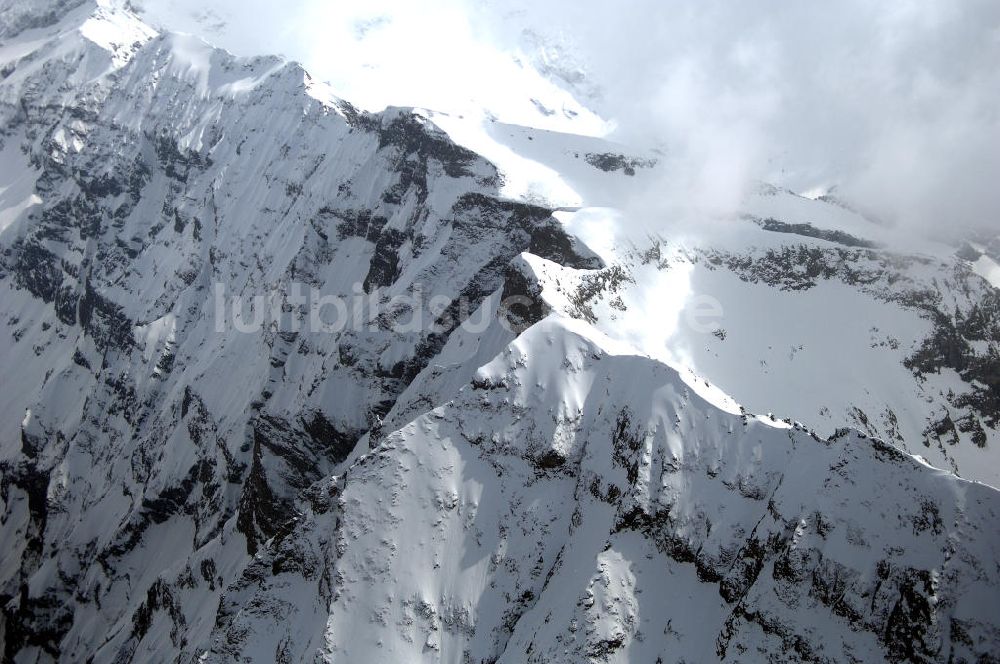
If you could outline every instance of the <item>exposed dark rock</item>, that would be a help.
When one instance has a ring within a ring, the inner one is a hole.
[[[32,242],[26,242],[19,248],[14,268],[14,275],[16,286],[27,289],[31,294],[47,303],[54,301],[59,293],[64,278],[59,258],[39,244]]]
[[[346,459],[355,446],[360,434],[356,432],[344,433],[337,429],[319,410],[313,412],[311,416],[304,417],[302,421],[304,430],[312,439],[314,449],[326,449],[328,458],[334,463],[339,463]]]
[[[334,210],[328,207],[323,207],[318,212],[320,219],[334,219],[336,224],[337,238],[342,240],[352,237],[359,237],[374,242],[378,240],[383,228],[388,220],[383,216],[374,215],[372,211],[367,209],[357,210],[346,209],[340,210]]]
[[[625,175],[634,176],[637,168],[653,168],[656,164],[656,160],[652,159],[641,159],[613,153],[587,153],[585,156],[586,161],[594,167],[606,172],[622,171]]]
[[[46,594],[37,597],[29,596],[28,584],[22,584],[15,600],[0,595],[4,625],[3,642],[4,661],[15,662],[15,656],[25,648],[36,647],[52,658],[57,658],[61,652],[56,646],[72,626],[73,618],[72,610],[62,597]]]
[[[619,265],[613,265],[597,272],[583,275],[578,288],[569,298],[575,309],[572,314],[576,317],[592,323],[597,322],[597,317],[592,308],[592,303],[605,295],[614,297],[624,284],[635,282],[629,273]],[[615,306],[616,298],[612,297],[610,305]]]
[[[526,251],[561,265],[578,269],[599,269],[605,266],[603,261],[576,238],[567,234],[560,223],[553,218],[549,217],[538,226],[531,234],[531,241]]]
[[[520,269],[516,267],[510,267],[505,276],[501,299],[499,314],[507,323],[508,327],[517,334],[541,320],[550,313],[551,309],[541,298],[541,289],[536,280],[530,278]]]
[[[255,436],[251,466],[244,487],[238,510],[237,528],[245,537],[248,555],[255,555],[263,542],[275,535],[293,514],[293,508],[289,501],[280,499],[271,491],[263,465],[260,439]]]
[[[934,588],[930,571],[910,569],[905,571],[900,584],[898,598],[892,609],[887,621],[883,638],[888,650],[890,660],[896,662],[930,662],[937,661],[936,655],[940,648],[940,644],[932,633],[934,617]]]
[[[80,325],[93,339],[99,349],[115,348],[125,350],[133,345],[133,323],[124,315],[123,310],[120,306],[99,294],[93,287],[89,279],[84,281],[84,292],[79,301],[79,308],[78,312]]]
[[[369,271],[364,280],[364,286],[365,292],[371,292],[376,289],[386,287],[392,284],[399,275],[399,258],[398,251],[407,238],[406,234],[396,229],[387,229],[380,234],[376,243],[375,251],[371,259]]]
[[[537,458],[535,460],[535,465],[539,468],[545,470],[555,469],[564,465],[567,461],[565,457],[556,450],[548,450]]]
[[[462,177],[470,174],[468,166],[479,159],[478,155],[465,148],[454,143],[443,132],[428,124],[416,115],[404,112],[397,115],[379,130],[379,147],[396,146],[402,153],[415,155],[422,161],[432,158],[440,163],[449,177]]]
[[[355,106],[344,100],[338,100],[337,105],[340,110],[351,127],[364,131],[371,132],[378,130],[380,124],[380,120],[379,116],[365,111],[359,111]]]
[[[146,137],[152,143],[160,167],[167,176],[176,180],[186,184],[190,171],[202,168],[206,163],[198,153],[190,150],[181,150],[177,139],[164,133]]]
[[[147,634],[152,624],[155,612],[166,612],[172,624],[170,635],[171,639],[175,646],[182,645],[184,627],[186,623],[183,612],[178,602],[174,597],[169,585],[162,580],[157,580],[147,591],[145,599],[133,615],[132,626],[133,639],[126,647],[126,652],[130,651],[134,652],[134,648]]]
[[[799,223],[791,224],[771,218],[761,219],[754,218],[753,221],[759,225],[765,230],[775,232],[793,234],[825,240],[834,243],[849,247],[876,248],[877,244],[868,240],[858,238],[843,231],[820,229],[815,227],[808,223]]]

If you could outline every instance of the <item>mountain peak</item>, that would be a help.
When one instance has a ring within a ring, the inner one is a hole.
[[[848,208],[772,186],[749,188],[720,209],[671,178],[671,153],[507,122],[485,111],[426,110],[405,97],[378,113],[355,106],[284,57],[234,55],[195,36],[147,26],[127,4],[7,3],[0,57],[0,374],[10,383],[0,393],[0,639],[4,661],[692,661],[980,661],[998,650],[1000,467],[1000,292],[980,275],[998,255],[992,233],[956,247],[874,224]],[[573,79],[573,62],[554,56],[547,63]],[[534,95],[544,119],[563,108]],[[359,38],[372,39],[389,26],[374,23]]]

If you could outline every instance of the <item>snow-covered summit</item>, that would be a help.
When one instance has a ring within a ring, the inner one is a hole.
[[[486,365],[448,402],[402,427],[316,493],[297,523],[227,592],[207,661],[260,657],[277,642],[289,660],[311,657],[421,661],[637,661],[670,655],[685,660],[974,660],[989,653],[998,635],[990,608],[998,592],[996,575],[979,561],[996,559],[999,543],[990,525],[1000,507],[998,492],[930,468],[882,443],[846,429],[828,441],[793,423],[722,411],[693,392],[677,372],[651,359],[626,353],[585,323],[550,317],[530,328]],[[277,606],[293,618],[275,626],[269,617]],[[301,601],[316,589],[321,601]]]

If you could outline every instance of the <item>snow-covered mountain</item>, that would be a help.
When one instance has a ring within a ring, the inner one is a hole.
[[[399,108],[361,111],[282,58],[237,58],[192,36],[160,31],[119,5],[56,1],[0,3],[0,376],[0,642],[9,661],[799,661],[989,661],[1000,646],[1000,534],[1000,456],[1000,294],[994,282],[1000,251],[989,233],[959,246],[898,235],[831,197],[814,201],[762,184],[736,214],[691,225],[656,206],[659,156],[600,139],[502,123],[492,116]]]

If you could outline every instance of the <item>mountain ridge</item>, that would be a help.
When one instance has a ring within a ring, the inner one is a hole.
[[[157,34],[123,8],[56,5],[69,17],[4,37],[0,90],[4,175],[0,223],[3,373],[22,384],[0,401],[0,596],[4,657],[15,661],[180,659],[275,661],[389,654],[437,661],[616,660],[681,650],[693,657],[976,659],[995,651],[999,628],[987,609],[997,593],[996,491],[933,469],[867,434],[839,431],[829,439],[794,421],[753,415],[724,394],[734,377],[719,370],[717,380],[663,364],[660,297],[685,285],[657,275],[723,276],[743,286],[705,290],[727,296],[725,331],[680,339],[735,345],[744,329],[733,301],[753,289],[777,303],[767,279],[788,247],[828,239],[770,232],[752,223],[727,227],[695,256],[683,236],[629,234],[610,243],[598,230],[621,229],[614,215],[593,205],[650,183],[656,166],[602,170],[586,155],[619,148],[496,123],[486,135],[541,147],[552,160],[527,187],[510,189],[511,172],[452,139],[456,119],[409,108],[363,113],[311,80],[300,66],[274,58],[235,58],[192,37]],[[636,590],[664,572],[719,621],[704,632]],[[842,276],[818,259],[778,270],[777,283],[811,283],[802,296]],[[799,223],[798,200],[766,190],[747,207],[780,223]],[[991,357],[989,311],[979,335],[959,357]],[[969,271],[941,291],[985,302]],[[351,312],[336,326],[313,311],[338,300]],[[795,417],[798,404],[769,385],[760,395]],[[848,233],[854,218],[821,215],[814,227]],[[811,478],[836,498],[813,511]],[[899,283],[934,283],[944,261]],[[845,306],[889,303],[853,288]],[[554,211],[576,188],[579,210]],[[124,24],[143,40],[108,39]],[[810,459],[795,475],[781,455]],[[913,320],[891,315],[890,335]],[[570,188],[548,183],[549,172],[565,175]],[[857,399],[839,380],[829,392]],[[886,259],[861,253],[849,265]]]

